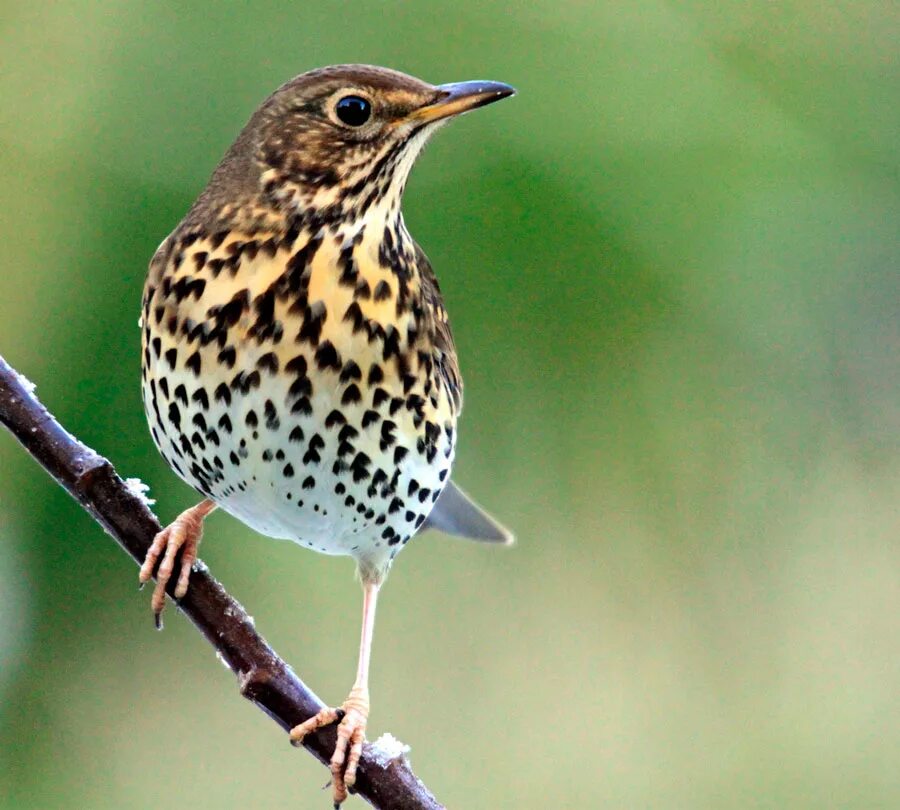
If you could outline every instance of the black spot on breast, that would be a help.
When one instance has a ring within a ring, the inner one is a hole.
[[[187,436],[181,435],[179,438],[179,442],[184,455],[186,455],[192,458],[196,458],[194,451]]]
[[[343,317],[343,321],[353,323],[352,333],[356,334],[363,331],[365,327],[366,320],[358,303],[354,300],[348,307]]]
[[[194,373],[195,376],[199,376],[201,368],[201,359],[199,351],[194,351],[186,361],[185,366]]]
[[[226,263],[225,259],[221,258],[216,258],[207,261],[206,267],[214,279],[220,275]]]
[[[373,407],[378,408],[391,398],[386,390],[379,387],[374,390],[372,400]]]
[[[391,297],[391,288],[389,283],[384,280],[380,280],[376,285],[374,291],[373,298],[375,302],[386,300]]]
[[[291,406],[291,414],[300,414],[308,416],[313,413],[311,402],[307,396],[302,396]]]
[[[267,352],[261,356],[257,362],[257,368],[267,371],[272,374],[276,374],[279,368],[279,363],[277,355],[273,352]]]
[[[349,441],[359,436],[358,430],[352,426],[346,424],[339,432],[338,437],[339,441],[344,442]]]
[[[349,467],[353,474],[353,478],[354,482],[362,481],[370,476],[368,469],[371,460],[368,455],[363,452],[358,452]]]
[[[220,351],[217,357],[218,362],[224,365],[230,370],[234,367],[236,359],[236,349],[232,346],[228,346]]]
[[[304,355],[300,354],[291,359],[285,366],[285,371],[291,373],[299,375],[305,375],[307,371],[307,361]]]
[[[243,314],[249,309],[250,303],[250,295],[249,290],[244,289],[235,293],[227,303],[219,308],[213,307],[208,310],[208,315],[219,323],[229,326],[234,326],[240,319]]]
[[[383,371],[380,365],[376,363],[373,363],[370,368],[366,383],[371,386],[376,385],[384,380],[384,375]]]
[[[341,269],[341,273],[338,280],[340,285],[350,287],[355,287],[359,275],[358,270],[352,256],[352,245],[342,251],[338,261],[338,265]]]
[[[173,402],[169,404],[168,415],[170,422],[175,426],[176,430],[180,430],[181,420],[180,411],[176,403]]]
[[[362,398],[361,393],[358,387],[355,383],[351,383],[345,390],[342,396],[341,404],[345,406],[360,402]],[[366,413],[372,413],[370,410]]]
[[[205,389],[201,387],[197,389],[191,397],[192,401],[198,403],[205,412],[209,407],[209,400]]]
[[[312,393],[312,384],[310,379],[305,376],[298,376],[290,386],[288,392],[289,399],[301,396],[310,396]]]
[[[248,336],[253,337],[265,336],[270,331],[274,321],[275,290],[271,287],[255,298],[253,306],[257,316],[256,320],[248,331]]]
[[[341,360],[339,354],[333,345],[330,340],[324,340],[317,350],[315,357],[317,365],[321,370],[330,369],[337,371],[341,368]]]
[[[323,302],[319,301],[310,306],[306,307],[302,326],[298,333],[296,340],[299,342],[307,342],[313,346],[317,346],[320,338],[322,329],[327,316],[327,311]]]
[[[214,396],[216,402],[222,402],[227,406],[231,404],[231,394],[228,386],[226,383],[222,383],[215,389]]]
[[[393,433],[396,428],[396,424],[390,419],[382,421],[380,448],[382,452],[386,451],[397,440]]]
[[[266,399],[264,407],[264,414],[266,422],[266,427],[270,430],[276,430],[280,427],[280,423],[275,406],[270,399]]]
[[[357,363],[351,359],[346,362],[343,367],[340,374],[339,380],[342,384],[352,380],[360,380],[362,375],[359,367]]]
[[[386,362],[390,357],[399,355],[399,332],[391,324],[385,330],[383,350],[383,358]]]

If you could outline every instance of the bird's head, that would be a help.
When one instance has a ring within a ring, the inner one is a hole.
[[[337,65],[299,75],[279,88],[259,107],[213,177],[210,190],[225,182],[233,199],[236,182],[247,195],[251,190],[286,213],[318,212],[321,219],[360,219],[374,206],[397,209],[411,166],[430,135],[450,118],[514,94],[511,86],[485,80],[435,86],[396,71],[365,65]]]

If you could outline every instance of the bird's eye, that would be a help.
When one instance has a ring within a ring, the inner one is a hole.
[[[336,103],[335,112],[339,120],[348,126],[357,127],[361,126],[367,122],[371,115],[371,103],[365,99],[358,96],[349,95],[342,98]]]

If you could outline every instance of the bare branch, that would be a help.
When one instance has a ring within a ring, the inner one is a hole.
[[[0,357],[0,420],[38,463],[82,505],[137,563],[141,563],[160,524],[142,500],[129,490],[110,462],[69,434],[36,398],[23,378]],[[179,606],[236,674],[241,693],[287,730],[317,713],[324,705],[258,633],[242,606],[230,596],[202,564],[196,564],[189,590]],[[403,810],[439,810],[443,808],[413,772],[404,756],[392,760],[383,767],[371,743],[367,743],[359,767],[356,792],[376,807]],[[334,726],[307,737],[303,746],[326,765],[336,744]],[[170,595],[176,581],[169,582]]]

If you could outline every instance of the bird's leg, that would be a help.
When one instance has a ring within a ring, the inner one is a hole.
[[[336,809],[346,799],[348,789],[352,789],[356,780],[356,771],[362,751],[369,710],[368,674],[379,584],[370,582],[364,584],[363,617],[357,676],[349,695],[340,708],[327,708],[290,731],[291,742],[298,745],[306,735],[324,726],[339,721],[336,747],[330,763],[332,778],[334,805]]]
[[[165,590],[174,570],[176,554],[183,548],[180,573],[175,590],[175,598],[182,598],[187,591],[191,568],[197,557],[197,551],[202,535],[204,518],[217,506],[212,500],[205,500],[184,511],[170,524],[156,535],[147,553],[139,574],[139,580],[142,586],[151,578],[158,561],[162,558],[157,573],[157,583],[152,596],[151,603],[157,628],[162,628],[161,616],[165,603]]]

